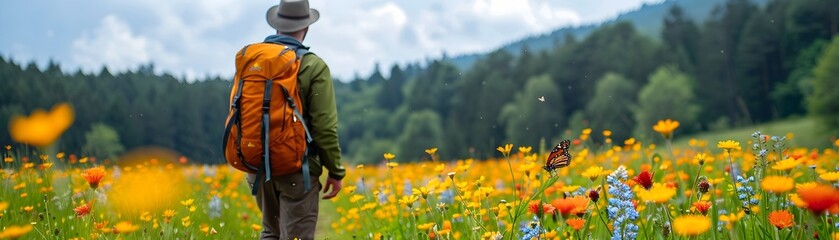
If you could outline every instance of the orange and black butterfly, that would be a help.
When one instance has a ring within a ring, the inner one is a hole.
[[[566,167],[566,166],[570,165],[572,158],[567,149],[570,147],[570,140],[563,140],[554,148],[548,157],[545,164],[544,169],[550,172],[560,168]]]

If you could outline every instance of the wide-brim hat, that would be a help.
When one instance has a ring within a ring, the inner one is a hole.
[[[319,19],[319,12],[315,9],[310,8],[308,0],[281,0],[279,5],[276,5],[268,9],[266,16],[267,21],[270,26],[280,32],[284,33],[295,32],[304,29]]]

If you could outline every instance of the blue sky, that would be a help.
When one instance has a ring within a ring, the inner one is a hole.
[[[80,0],[74,1],[45,0],[41,1],[0,1],[0,55],[21,62],[35,61],[42,67],[50,60],[60,63],[66,72],[80,68],[86,72],[98,72],[106,64],[112,72],[135,68],[140,64],[153,62],[158,70],[193,79],[209,75],[233,76],[233,54],[247,43],[260,41],[273,31],[265,21],[265,11],[279,1],[271,0],[191,0],[152,0],[130,1]],[[367,76],[377,61],[385,69],[393,63],[422,62],[426,59],[439,58],[444,52],[450,56],[468,53],[489,51],[506,43],[561,27],[600,22],[614,18],[620,13],[637,9],[644,3],[655,3],[663,0],[417,0],[406,1],[370,0],[310,0],[311,6],[321,11],[321,19],[311,27],[305,43],[329,64],[334,76],[347,80],[356,74]]]

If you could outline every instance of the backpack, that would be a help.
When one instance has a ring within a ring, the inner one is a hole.
[[[276,42],[262,42],[248,45],[238,52],[235,59],[236,71],[230,96],[230,110],[226,121],[223,139],[223,153],[226,160],[233,168],[249,173],[255,173],[257,177],[252,188],[252,194],[256,195],[260,181],[264,176],[266,183],[274,176],[284,175],[303,170],[305,191],[309,192],[310,182],[307,155],[307,148],[312,139],[301,114],[302,108],[297,76],[303,56],[308,52],[304,49]]]

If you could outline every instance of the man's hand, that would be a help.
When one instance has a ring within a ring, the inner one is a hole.
[[[326,193],[330,188],[331,186],[332,191],[328,194],[323,196],[322,199],[330,199],[336,196],[340,191],[342,187],[342,183],[341,180],[337,180],[332,178],[327,178],[326,184],[323,189],[323,193]]]

